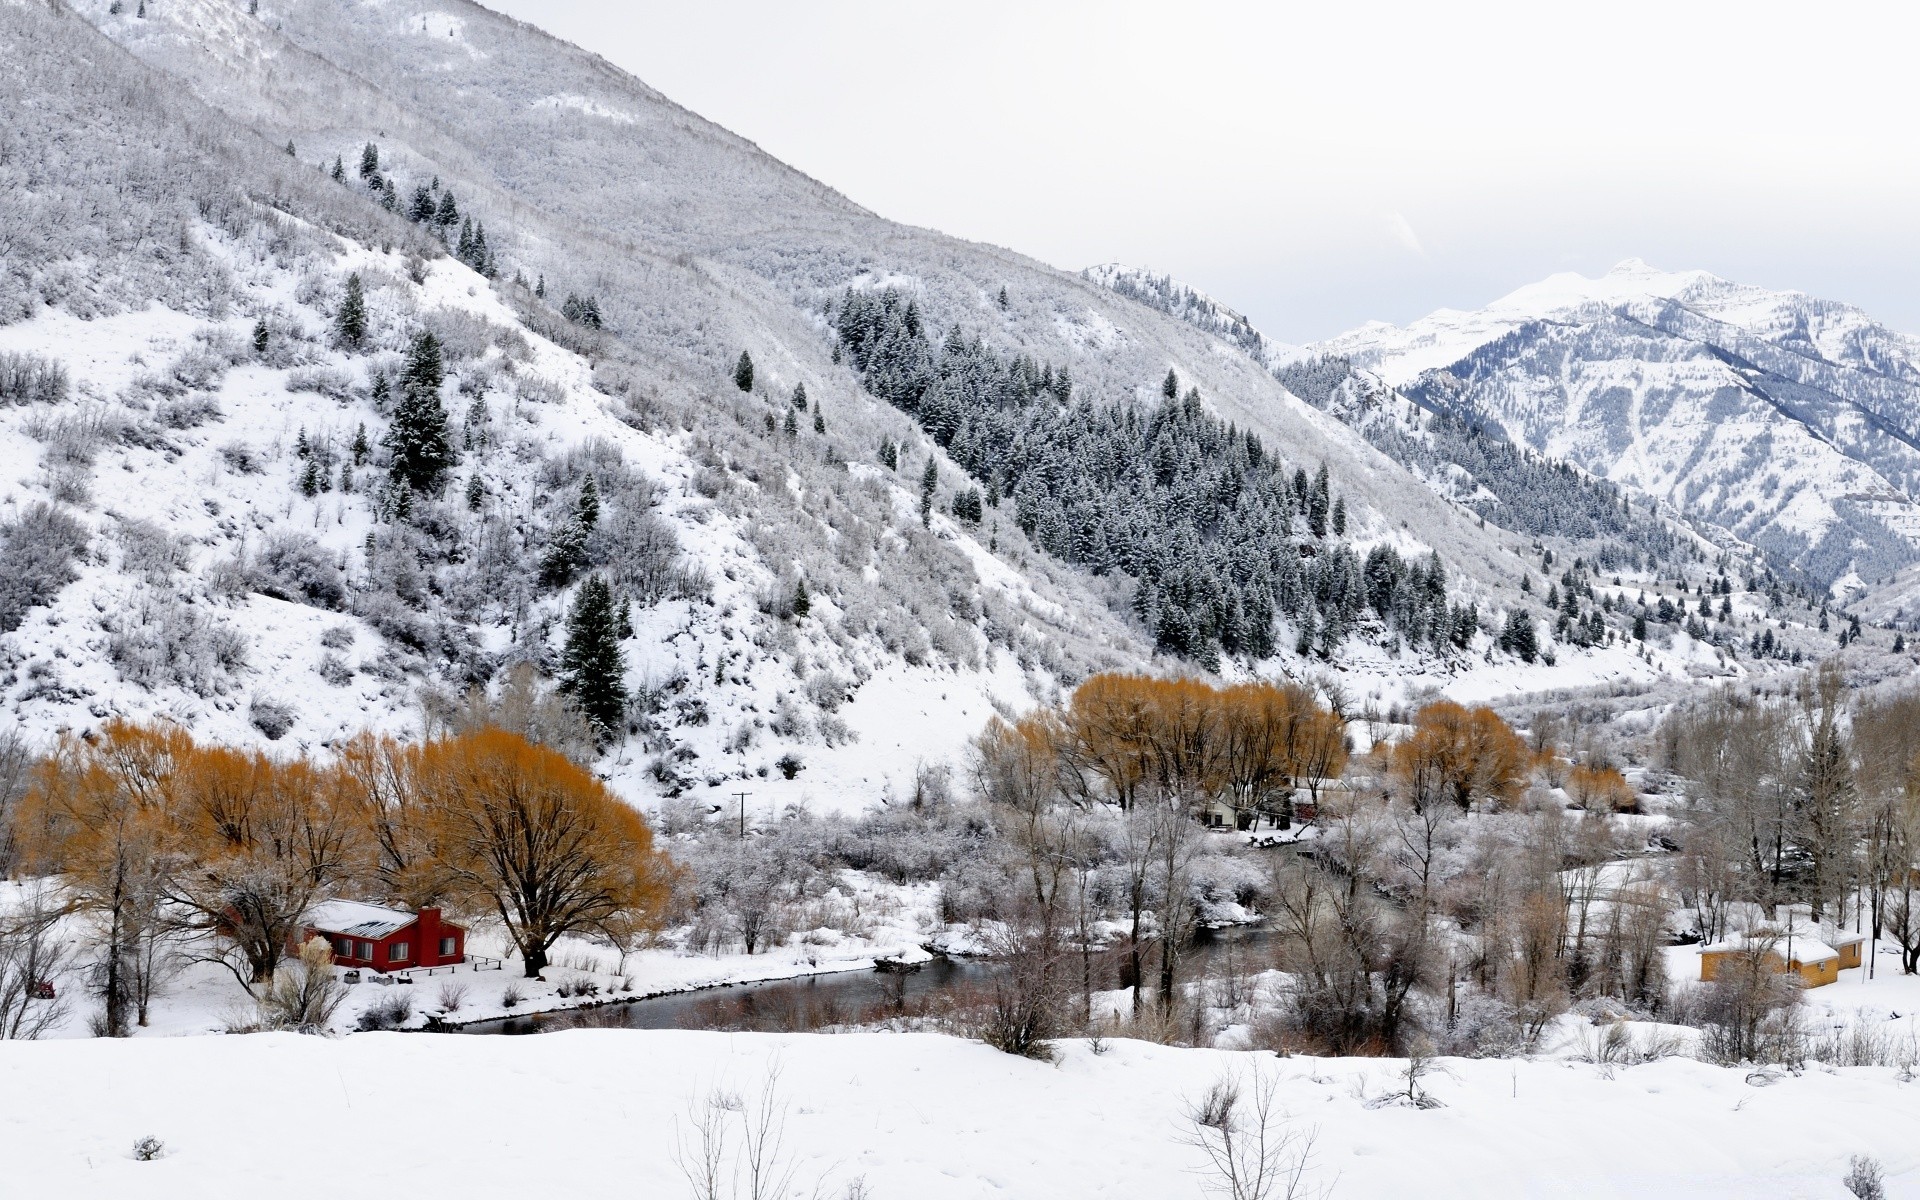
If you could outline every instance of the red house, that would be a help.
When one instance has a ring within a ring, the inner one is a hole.
[[[442,918],[438,907],[423,908],[417,913],[352,901],[335,900],[319,904],[309,913],[303,940],[318,936],[329,940],[337,966],[383,972],[459,964],[465,962],[465,929]]]

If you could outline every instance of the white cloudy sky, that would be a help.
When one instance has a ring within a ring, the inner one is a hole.
[[[1402,322],[1441,306],[1471,307],[1556,270],[1598,271],[1627,256],[1857,302],[1898,327],[1920,333],[1920,179],[1911,66],[1920,26],[1910,7],[1688,3],[1539,4],[1197,3],[971,0],[963,5],[859,0],[485,0],[596,52],[882,215],[1018,249],[1065,268],[1118,260],[1175,274],[1248,313],[1271,337],[1307,341],[1374,319]]]

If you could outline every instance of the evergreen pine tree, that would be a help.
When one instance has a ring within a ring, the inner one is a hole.
[[[811,600],[804,579],[798,581],[792,603],[793,612],[796,617],[804,618],[811,614]]]
[[[389,212],[399,212],[399,202],[396,188],[392,179],[385,180],[380,195],[380,203],[383,209]]]
[[[581,586],[568,618],[566,640],[561,663],[561,690],[573,699],[604,743],[616,738],[622,726],[625,706],[624,678],[625,664],[618,638],[617,621],[610,588],[602,576],[594,575]]]
[[[752,388],[754,379],[754,366],[749,353],[743,349],[735,367],[733,377],[737,388],[743,392],[750,392]]]
[[[930,518],[934,495],[938,482],[937,460],[930,454],[921,482],[920,515],[923,526],[930,526]]]
[[[436,490],[443,474],[458,458],[451,444],[446,413],[439,396],[444,371],[439,344],[432,333],[424,331],[415,336],[401,380],[401,394],[385,443],[393,455],[393,472],[413,489],[430,494]]]
[[[264,353],[268,349],[270,333],[265,319],[262,317],[257,319],[252,334],[252,346],[256,354]]]
[[[808,409],[809,402],[804,383],[797,383],[794,390],[791,401],[792,407],[803,412]]]
[[[783,433],[790,438],[796,436],[798,430],[797,417],[795,410],[790,407],[786,412],[783,425]]]
[[[297,157],[297,154],[294,141],[290,138],[285,147],[285,153],[290,157]]]
[[[880,463],[890,470],[898,470],[898,448],[890,436],[882,439],[878,456]]]
[[[339,488],[344,493],[351,493],[353,489],[353,482],[352,467],[350,463],[342,463]]]
[[[997,300],[999,305],[1003,310],[1009,308],[1009,299],[1006,287],[1003,284],[999,290]]]
[[[378,179],[380,164],[379,153],[375,144],[369,142],[364,146],[359,165],[359,174],[362,179],[371,183]]]
[[[1893,653],[1899,654],[1906,652],[1906,641],[1904,637],[1904,633],[1897,632],[1892,649]]]
[[[616,635],[618,639],[624,641],[635,636],[634,628],[632,624],[630,604],[628,598],[623,595],[620,600],[616,620]]]
[[[1344,536],[1347,528],[1347,512],[1345,500],[1343,496],[1334,501],[1332,512],[1332,530],[1335,536]]]
[[[1647,625],[1645,613],[1641,612],[1635,614],[1632,626],[1632,635],[1635,640],[1645,643],[1647,635]]]
[[[1165,400],[1172,401],[1176,399],[1178,395],[1179,382],[1176,372],[1170,369],[1162,385],[1162,395]]]
[[[335,317],[335,328],[338,339],[345,347],[358,348],[363,344],[367,333],[368,317],[361,278],[356,271],[350,274],[346,283],[344,297]]]
[[[435,217],[436,204],[431,191],[425,184],[415,186],[406,214],[409,219],[417,223],[429,222]]]
[[[442,193],[434,218],[434,223],[443,228],[450,228],[462,218],[453,193],[450,189]]]
[[[812,427],[815,434],[824,434],[826,431],[823,410],[816,404],[813,409]]]
[[[472,265],[474,253],[474,237],[472,219],[468,218],[463,218],[455,250],[456,258],[464,264]]]
[[[483,504],[484,498],[484,487],[480,474],[476,471],[469,478],[465,491],[465,501],[470,511],[479,511]]]
[[[336,183],[344,183],[345,176],[343,160],[341,156],[337,155],[330,173],[331,179]]]
[[[320,490],[320,473],[318,460],[309,458],[299,478],[299,487],[302,494],[308,497],[314,497]]]
[[[597,487],[593,476],[589,474],[584,479],[576,501],[574,515],[584,530],[590,532],[597,526],[601,510]]]
[[[581,307],[581,323],[587,327],[596,330],[602,329],[603,325],[601,310],[597,300],[597,296],[590,295],[583,300]]]
[[[371,448],[367,437],[365,423],[358,424],[354,438],[350,448],[354,465],[363,465],[369,456]],[[379,380],[384,383],[384,376],[379,376]]]
[[[585,565],[587,533],[576,516],[570,516],[553,534],[541,559],[539,577],[542,584],[549,587],[562,587],[571,581],[579,569]]]
[[[543,273],[539,275],[534,291],[535,296],[541,299],[545,299],[546,295],[546,287]]]

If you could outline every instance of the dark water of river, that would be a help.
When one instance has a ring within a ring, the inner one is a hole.
[[[983,989],[1002,968],[988,961],[937,958],[904,975],[863,970],[732,985],[604,1005],[593,1009],[509,1017],[459,1026],[459,1033],[513,1036],[589,1026],[643,1029],[710,1029],[782,1032],[881,1021],[893,1016],[925,1014],[947,1001],[965,1001],[969,992]],[[1270,931],[1256,925],[1201,931],[1183,955],[1182,977],[1210,972],[1249,973],[1265,967]],[[1121,953],[1110,951],[1099,957],[1097,987],[1120,987]],[[1150,954],[1149,973],[1157,961]]]

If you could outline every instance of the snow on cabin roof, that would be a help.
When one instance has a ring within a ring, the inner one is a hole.
[[[1718,953],[1739,951],[1746,948],[1746,939],[1750,936],[1771,939],[1773,949],[1787,957],[1790,947],[1790,961],[1800,964],[1811,964],[1839,957],[1838,951],[1820,939],[1797,933],[1790,938],[1782,931],[1767,930],[1751,934],[1736,934],[1726,940],[1698,947],[1699,953]]]
[[[315,905],[308,917],[308,924],[319,931],[371,938],[383,938],[415,922],[417,915],[407,911],[353,901],[335,900]]]

